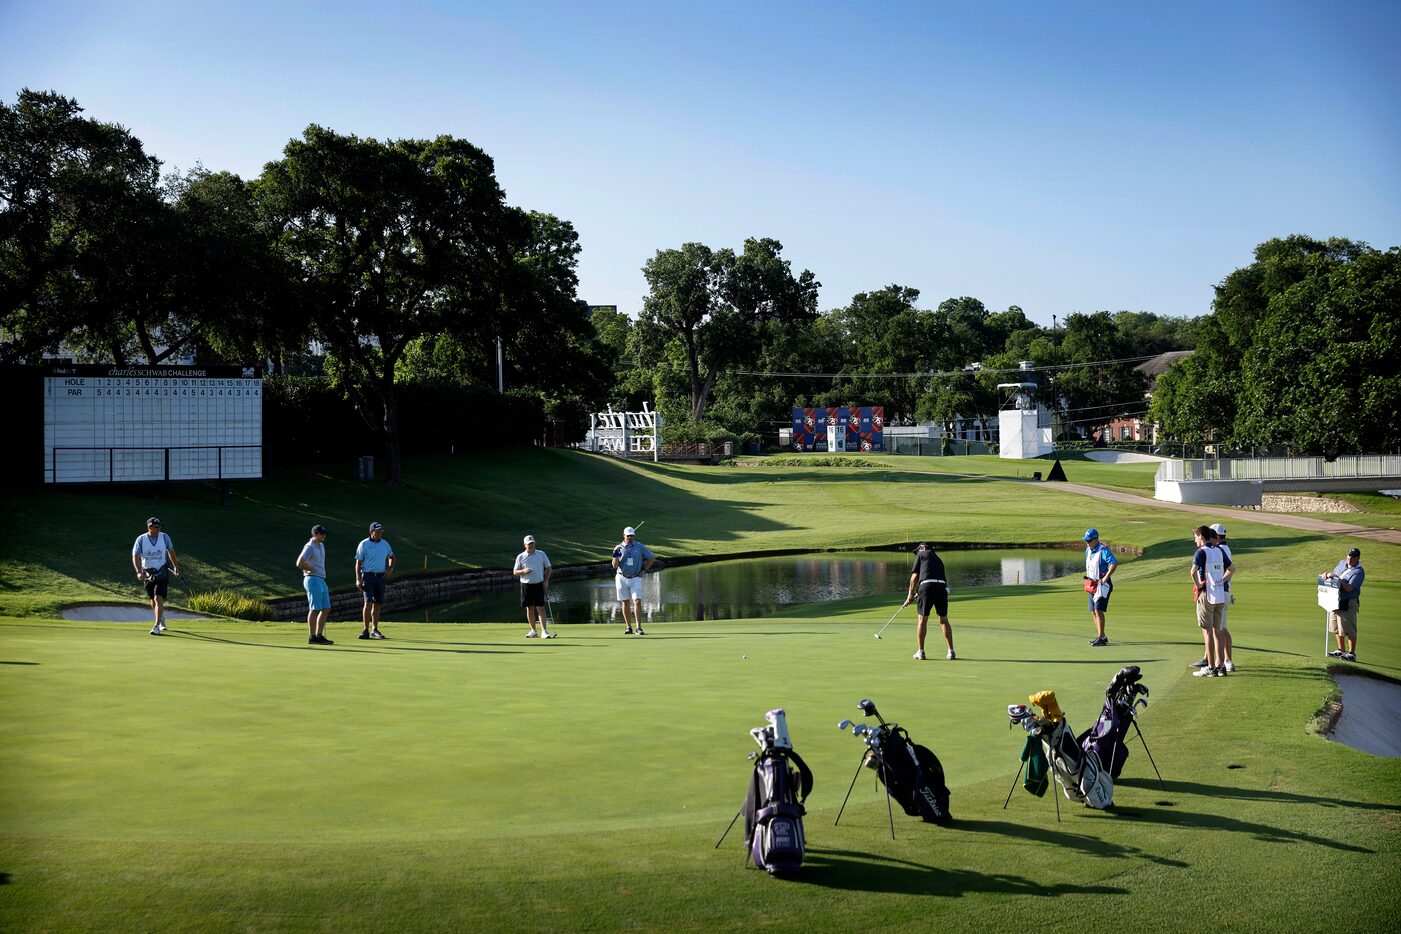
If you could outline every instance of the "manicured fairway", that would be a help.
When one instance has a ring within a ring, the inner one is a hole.
[[[599,496],[640,483],[655,538],[677,553],[900,540],[932,528],[966,540],[1067,541],[1093,517],[1111,539],[1145,550],[1119,568],[1106,650],[1087,647],[1089,624],[1077,580],[957,592],[951,608],[960,659],[914,662],[910,617],[872,639],[895,606],[877,599],[811,606],[763,621],[658,624],[641,640],[610,626],[567,627],[555,642],[524,641],[521,625],[395,625],[387,642],[356,641],[351,624],[333,624],[334,648],[306,647],[303,626],[218,620],[184,624],[156,639],[140,624],[65,623],[51,617],[63,600],[127,587],[119,580],[129,518],[152,510],[133,497],[45,494],[11,504],[125,539],[99,550],[82,536],[1,552],[0,629],[0,926],[10,930],[485,929],[563,930],[662,929],[1124,929],[1390,930],[1401,911],[1401,761],[1374,758],[1313,736],[1308,726],[1331,693],[1311,573],[1335,562],[1349,540],[1242,523],[1232,530],[1240,572],[1231,620],[1240,672],[1225,679],[1192,679],[1185,664],[1200,655],[1182,541],[1191,515],[1105,505],[1023,484],[928,477],[835,477],[822,471],[632,468],[586,459],[575,487],[547,463],[523,459],[487,471],[524,470],[559,552],[585,554],[615,523]],[[1141,664],[1152,698],[1140,721],[1168,787],[1160,788],[1136,739],[1111,813],[1035,798],[1018,789],[1004,812],[1024,734],[1007,730],[1006,705],[1053,688],[1077,731],[1095,721],[1107,682],[1122,664]],[[744,867],[737,837],[712,849],[745,793],[751,728],[771,706],[785,706],[796,744],[817,775],[807,823],[810,856],[802,881],[783,882]],[[444,466],[428,486],[385,492],[335,483],[303,487],[350,531],[350,513],[398,514],[414,540],[489,558],[522,520],[485,494],[501,477]],[[955,825],[935,828],[899,814],[891,841],[883,796],[864,774],[839,828],[831,826],[861,752],[835,725],[866,696],[938,753],[949,775]],[[158,507],[188,525],[188,561],[273,588],[293,555],[262,556],[268,515],[297,488],[282,477],[223,513],[189,495]],[[1367,544],[1359,669],[1401,675],[1401,547]]]

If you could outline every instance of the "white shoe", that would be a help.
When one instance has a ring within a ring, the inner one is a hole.
[[[546,639],[551,639],[555,638],[555,634],[548,631],[542,631],[541,638]]]
[[[1215,675],[1215,669],[1209,666],[1192,671],[1192,677],[1210,677]]]
[[[1228,660],[1225,664],[1225,669],[1228,673],[1232,673],[1236,671],[1236,667],[1232,661]]]
[[[158,627],[154,626],[150,631],[150,635],[156,636],[160,635],[160,631]]]
[[[916,660],[925,660],[926,656],[924,650],[921,649],[916,651],[912,657]]]
[[[158,624],[158,628],[160,632],[165,632],[168,628],[163,621]]]
[[[386,638],[376,629],[371,631],[370,635],[370,639],[381,640]]]
[[[956,660],[956,655],[953,649],[949,649],[946,656],[948,660]]]
[[[532,629],[526,634],[526,638],[539,638],[539,634],[536,630]]]

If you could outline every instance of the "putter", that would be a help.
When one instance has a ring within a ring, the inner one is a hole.
[[[895,619],[907,604],[902,604],[879,631],[875,633],[875,637],[877,640],[881,639],[881,635]]]

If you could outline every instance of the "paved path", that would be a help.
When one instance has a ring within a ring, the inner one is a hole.
[[[1401,530],[1382,529],[1314,518],[1295,514],[1278,513],[1196,504],[1182,504],[1159,501],[1150,497],[1127,492],[1073,483],[1051,483],[1026,480],[1022,482],[1034,483],[1043,488],[1077,493],[1109,501],[1139,506],[1152,507],[1216,516],[1231,515],[1243,521],[1255,522],[1300,530],[1355,537],[1401,545]]]

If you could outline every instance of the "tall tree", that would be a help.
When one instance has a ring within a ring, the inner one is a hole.
[[[504,295],[514,271],[514,247],[530,235],[526,215],[507,207],[490,156],[466,141],[444,136],[431,140],[380,141],[342,135],[314,125],[286,146],[282,160],[268,164],[258,184],[259,199],[299,269],[314,333],[327,348],[335,372],[385,446],[389,483],[401,482],[399,417],[395,386],[397,368],[411,342],[431,333],[496,334],[505,325]]]

